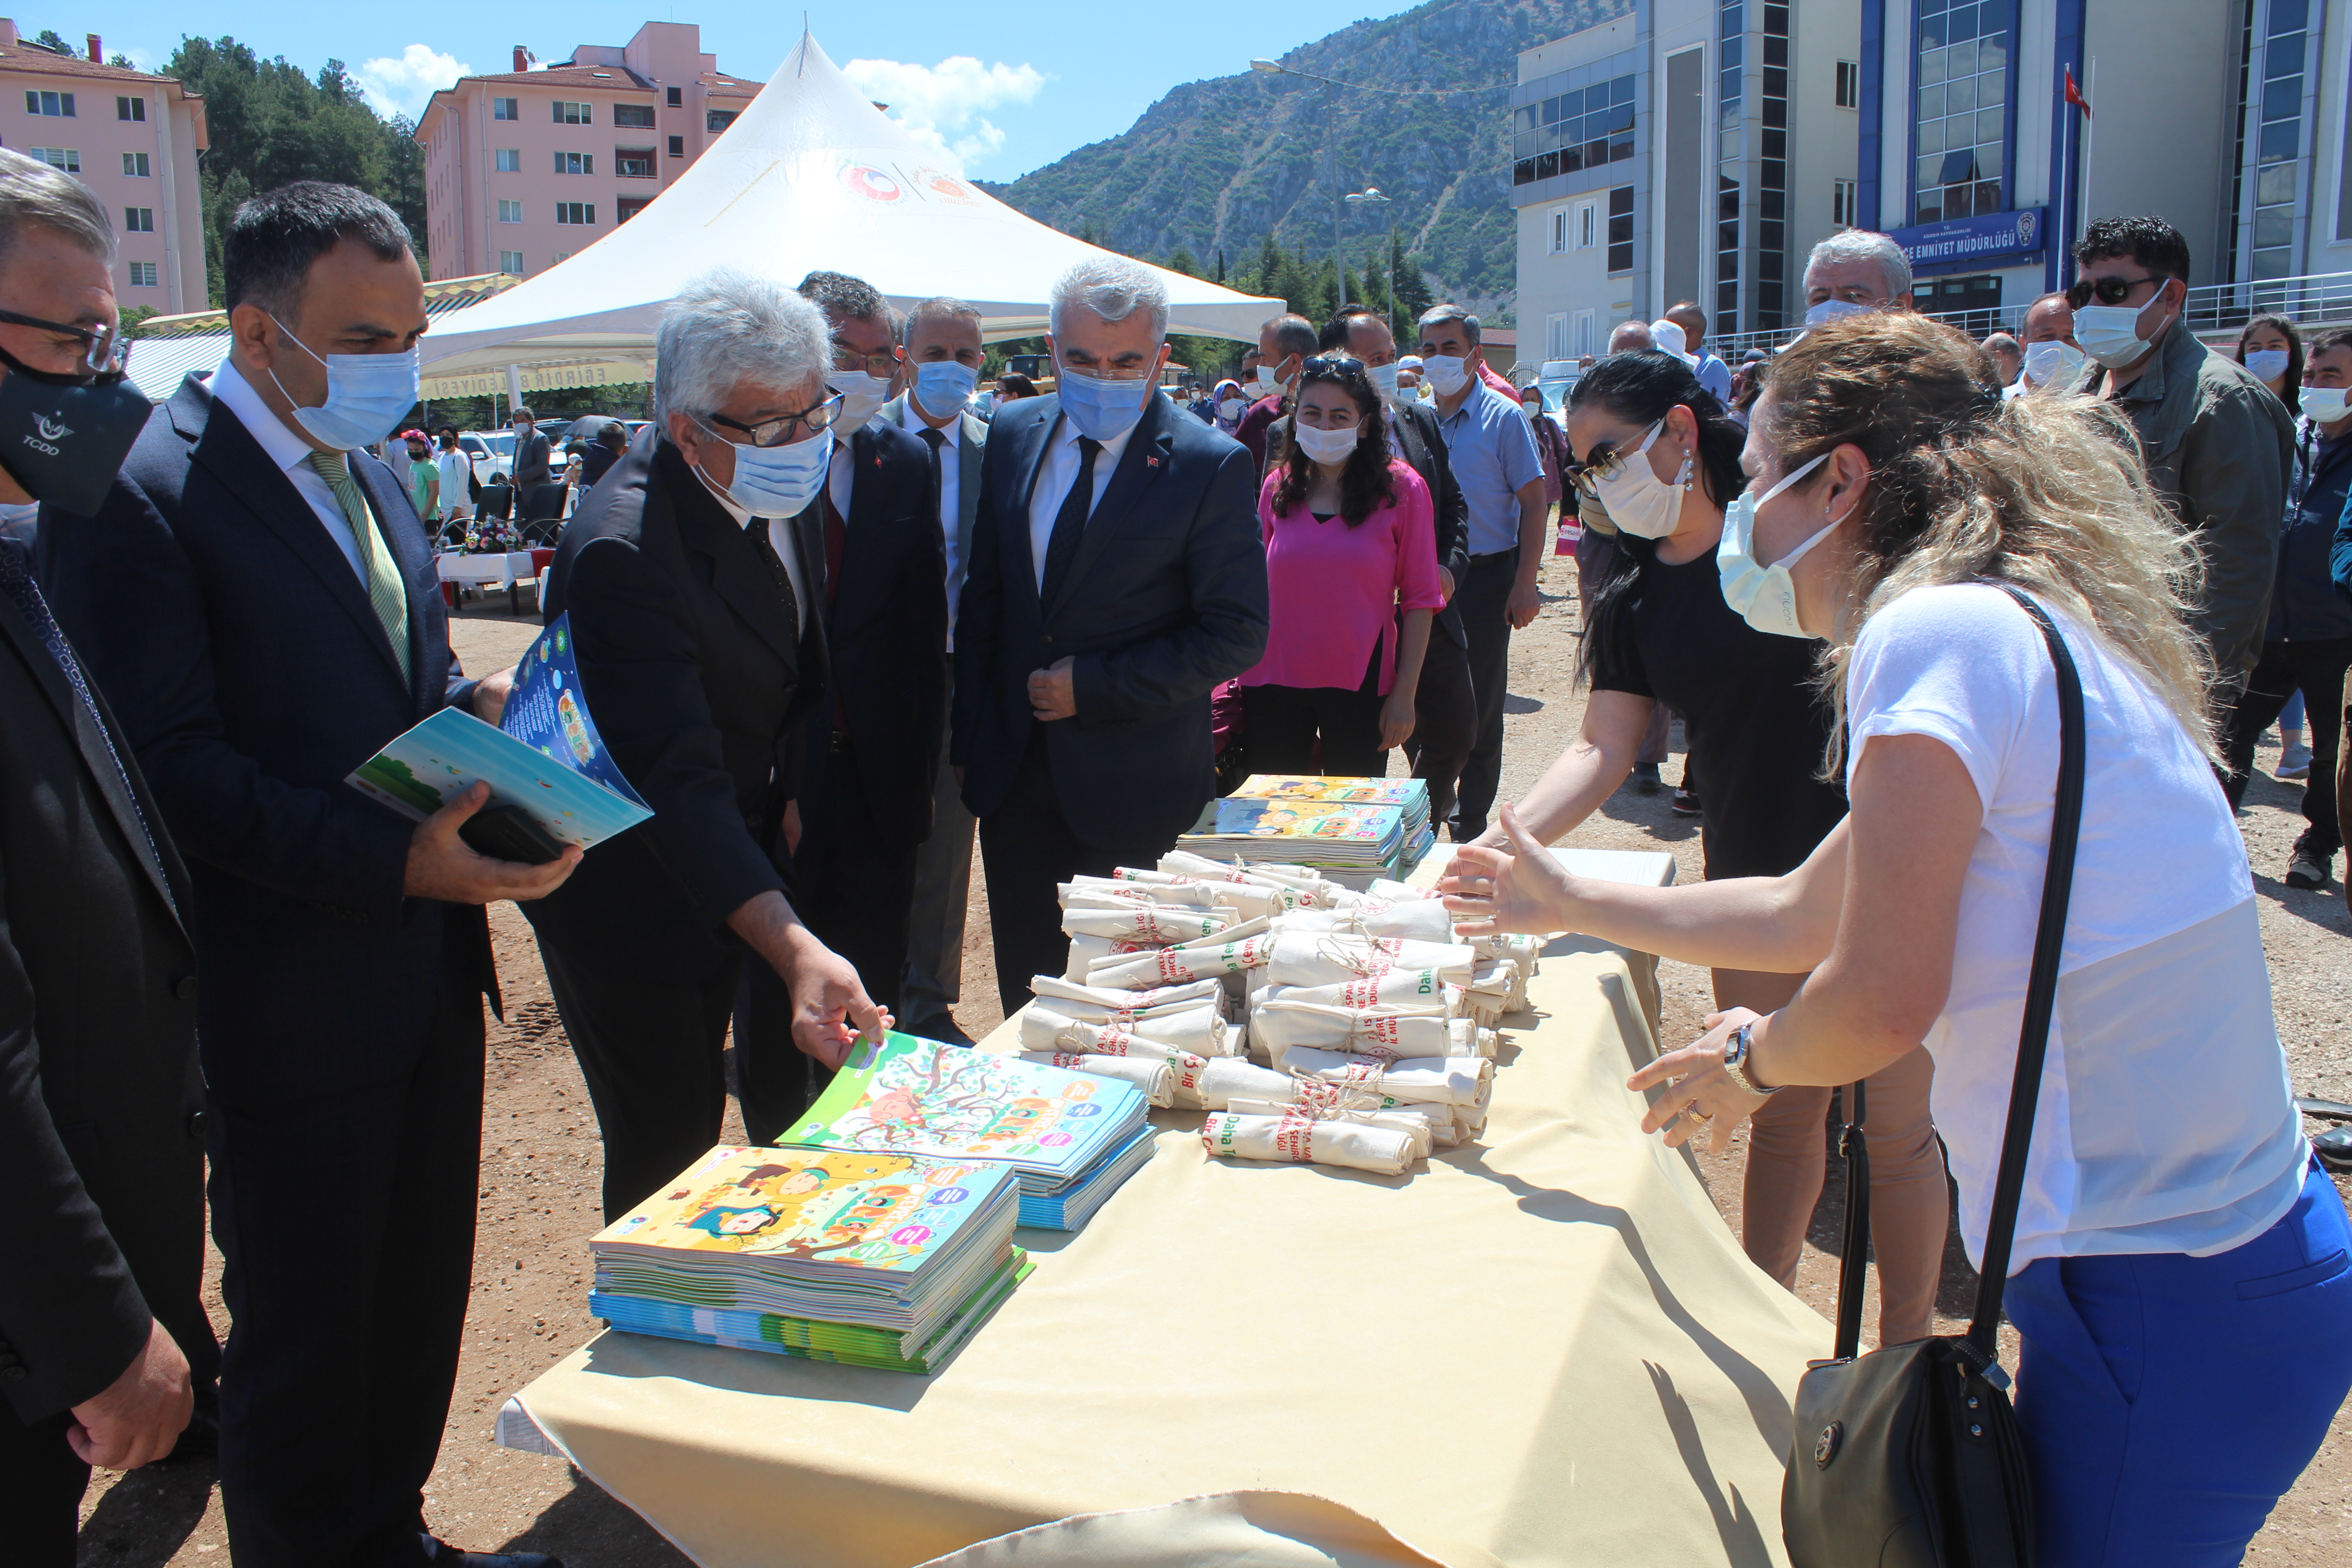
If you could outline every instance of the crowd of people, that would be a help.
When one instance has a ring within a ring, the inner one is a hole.
[[[446,706],[497,722],[512,675],[460,668],[430,564],[434,529],[469,490],[456,431],[410,428],[426,311],[409,236],[375,197],[306,181],[245,202],[225,236],[230,352],[152,409],[124,381],[106,213],[68,175],[0,151],[0,407],[82,432],[69,452],[0,453],[0,502],[41,505],[31,543],[0,540],[0,1500],[31,1563],[69,1563],[87,1472],[216,1442],[232,1555],[245,1564],[545,1563],[458,1551],[430,1534],[423,1502],[453,1387],[472,1265],[487,1005],[499,1005],[484,905],[521,905],[597,1113],[606,1216],[621,1215],[719,1139],[729,1039],[747,1133],[780,1138],[860,1037],[897,1025],[953,1043],[975,840],[1003,1010],[1066,963],[1056,885],[1158,858],[1216,794],[1215,693],[1236,695],[1252,769],[1383,776],[1399,749],[1455,844],[1443,885],[1465,931],[1580,930],[1710,968],[1718,1013],[1634,1079],[1670,1143],[1750,1124],[1744,1245],[1788,1285],[1823,1179],[1822,1116],[1833,1088],[1867,1080],[1883,1343],[1930,1333],[1952,1158],[1970,1254],[1981,1257],[2060,749],[2053,671],[2013,585],[2062,626],[2089,692],[2089,784],[2059,1013],[2010,1286],[2045,1562],[2230,1563],[2315,1450],[2352,1379],[2345,1211],[2302,1137],[2273,1026],[2247,859],[2231,818],[2257,736],[2302,692],[2314,743],[2292,879],[2331,876],[2352,551],[2334,544],[2352,472],[2352,333],[2313,344],[2273,317],[2211,354],[2181,321],[2187,247],[2157,218],[2092,224],[2073,289],[2033,303],[2016,342],[1979,345],[1915,312],[1904,253],[1884,236],[1842,232],[1808,258],[1808,331],[1777,356],[1722,361],[1695,305],[1620,327],[1555,416],[1486,363],[1478,317],[1441,303],[1402,345],[1383,311],[1280,316],[1191,410],[1161,394],[1170,304],[1154,271],[1101,256],[1051,285],[1051,393],[1008,374],[983,397],[981,312],[945,296],[900,310],[857,277],[707,272],[674,299],[660,327],[651,424],[583,436],[583,497],[557,549],[541,613],[565,618],[600,735],[654,816],[596,850],[529,866],[478,855],[459,835],[482,785],[416,825],[342,782],[394,735]],[[1576,512],[1587,707],[1576,742],[1496,821],[1512,634],[1531,623],[1553,507]],[[1706,880],[1647,891],[1580,881],[1545,852],[1629,780],[1656,788],[1672,712],[1688,744],[1677,806],[1702,820]],[[219,1346],[199,1300],[206,1170],[231,1332]],[[554,471],[548,438],[517,408],[515,479]],[[406,483],[365,449],[389,438],[410,461]]]

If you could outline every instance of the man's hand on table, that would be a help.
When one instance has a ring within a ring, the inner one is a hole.
[[[1027,690],[1034,717],[1042,721],[1051,721],[1074,717],[1076,712],[1075,686],[1073,670],[1074,658],[1066,656],[1045,668],[1032,672],[1027,680]]]
[[[490,792],[488,784],[477,781],[415,829],[407,857],[403,895],[463,904],[484,904],[500,900],[525,901],[542,898],[561,886],[581,861],[583,850],[568,845],[558,858],[538,866],[497,859],[480,855],[458,837],[459,827],[488,803]]]

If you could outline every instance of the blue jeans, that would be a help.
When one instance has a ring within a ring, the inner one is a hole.
[[[2331,1180],[2314,1162],[2295,1206],[2265,1234],[2221,1256],[2155,1254],[2038,1259],[2010,1280],[2004,1303],[2023,1341],[2016,1402],[2034,1475],[2039,1563],[2070,1568],[2203,1568],[2239,1563],[2250,1539],[2315,1453],[2352,1383],[2352,1229]]]

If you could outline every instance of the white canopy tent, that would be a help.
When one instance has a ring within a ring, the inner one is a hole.
[[[982,311],[984,335],[996,341],[1044,332],[1050,283],[1075,262],[1107,253],[1021,215],[942,166],[940,157],[875,107],[806,35],[738,121],[646,210],[566,261],[492,299],[447,315],[421,340],[427,397],[502,389],[510,365],[541,385],[648,379],[662,309],[688,279],[722,263],[795,284],[811,269],[830,269],[863,278],[901,309],[935,295],[961,296]],[[1156,268],[1171,296],[1171,331],[1255,342],[1263,321],[1286,307]]]

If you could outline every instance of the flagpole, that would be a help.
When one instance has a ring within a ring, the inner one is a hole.
[[[2076,106],[2062,94],[2061,110],[2064,118],[2063,140],[2060,198],[2060,252],[2054,274],[2061,288],[2068,287],[2073,280],[2067,275],[2074,240],[2074,221],[2079,215],[2079,197],[2073,188]]]
[[[2086,123],[2084,130],[2083,169],[2079,190],[2078,213],[2092,210],[2088,199],[2090,194],[2089,178],[2092,172],[2095,143],[2095,121],[2094,110],[2086,115]],[[2095,82],[2096,57],[2091,57],[2087,63],[2084,95],[2087,103],[2095,105],[2096,101]]]

